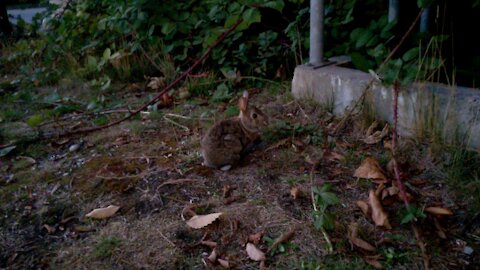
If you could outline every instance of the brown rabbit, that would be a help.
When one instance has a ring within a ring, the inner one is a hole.
[[[214,124],[207,132],[204,136],[201,142],[201,150],[204,161],[204,165],[209,167],[218,168],[225,171],[230,169],[233,166],[246,154],[247,150],[251,145],[260,135],[260,128],[268,123],[268,118],[258,108],[248,105],[248,92],[244,91],[243,96],[240,97],[238,105],[240,110],[239,116],[223,120]]]

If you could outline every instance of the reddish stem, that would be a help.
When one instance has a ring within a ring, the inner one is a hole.
[[[396,155],[397,135],[398,113],[398,103],[399,87],[399,82],[395,80],[393,87],[394,94],[393,97],[393,117],[394,125],[392,131],[392,152],[393,158],[392,158],[395,177],[397,185],[399,189],[401,198],[404,202],[407,208],[409,207],[409,203],[406,194],[406,189],[404,184],[401,179],[397,161],[396,160]]]
[[[192,70],[202,63],[210,54],[213,49],[217,46],[231,33],[232,33],[243,20],[240,19],[220,36],[207,50],[195,63],[178,77],[153,98],[148,102],[143,105],[139,108],[133,111],[127,116],[123,118],[102,126],[92,127],[78,130],[74,131],[68,131],[62,134],[59,134],[58,137],[62,137],[72,135],[74,134],[87,133],[104,129],[118,124],[129,119],[133,116],[137,114],[141,111],[145,109],[149,106],[157,102],[160,98],[177,84],[190,74]]]

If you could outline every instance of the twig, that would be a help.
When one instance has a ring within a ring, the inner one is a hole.
[[[243,20],[240,19],[220,36],[207,50],[197,61],[172,82],[168,85],[154,97],[149,101],[143,105],[139,108],[131,112],[128,116],[105,125],[94,127],[87,128],[74,131],[68,131],[57,135],[57,137],[62,137],[71,135],[76,134],[87,133],[104,129],[116,125],[129,119],[141,111],[145,109],[149,106],[157,102],[162,96],[173,88],[177,84],[185,78],[186,78],[189,73],[206,59],[207,59],[210,54],[214,48],[218,46],[230,33],[232,33]]]
[[[176,245],[170,240],[160,231],[158,231],[161,237],[163,238],[170,244],[174,247],[176,248]]]
[[[294,234],[297,229],[298,228],[294,227],[287,232],[281,235],[280,237],[276,239],[268,249],[266,253],[269,253],[274,249],[280,244],[284,242],[289,240]]]
[[[415,236],[417,240],[417,243],[421,251],[422,256],[424,264],[424,268],[425,270],[429,270],[430,269],[429,264],[430,259],[428,255],[427,254],[425,244],[422,240],[421,238],[420,229],[414,224],[412,224],[412,228],[414,232]]]
[[[165,116],[162,118],[168,122],[174,125],[183,129],[188,132],[191,130],[187,127],[178,123],[171,119]]]

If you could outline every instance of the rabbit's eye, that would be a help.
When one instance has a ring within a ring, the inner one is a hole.
[[[252,116],[253,119],[256,119],[257,118],[257,114],[255,113],[253,113]]]

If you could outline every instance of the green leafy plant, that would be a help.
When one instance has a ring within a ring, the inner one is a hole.
[[[335,223],[335,218],[333,214],[327,211],[328,207],[339,203],[339,199],[334,193],[330,191],[332,186],[329,184],[324,184],[321,188],[315,187],[312,188],[312,192],[313,192],[315,209],[313,213],[313,217],[314,223],[315,228],[319,230],[323,229],[328,230],[333,230]]]
[[[112,256],[114,252],[114,250],[120,246],[122,242],[122,240],[121,239],[114,236],[111,236],[107,237],[102,237],[98,243],[94,246],[93,252],[93,256],[100,258],[107,258]]]
[[[423,210],[415,207],[411,205],[410,205],[405,209],[405,213],[402,215],[403,217],[401,221],[401,224],[405,224],[416,221],[420,219],[422,219],[426,218],[426,216]]]

